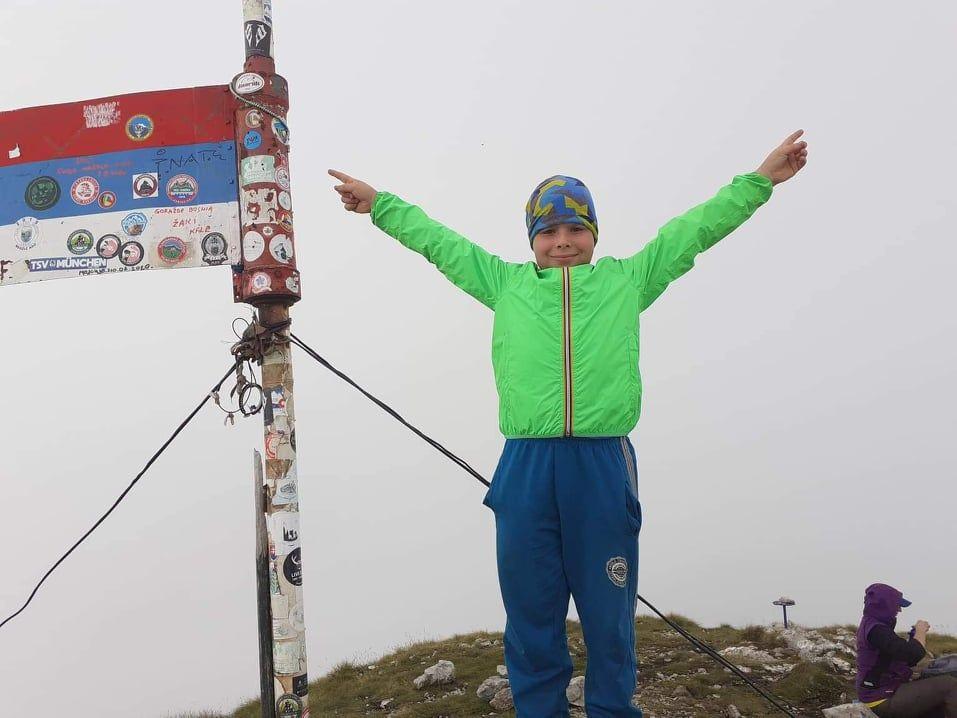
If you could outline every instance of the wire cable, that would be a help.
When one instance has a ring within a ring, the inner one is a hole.
[[[237,360],[213,388],[179,425],[172,434],[152,456],[143,468],[103,515],[63,554],[43,576],[33,589],[26,601],[18,610],[0,622],[0,629],[20,614],[26,609],[49,576],[96,530],[124,499],[152,465],[162,454],[199,412],[242,361]]]
[[[306,352],[309,356],[355,388],[373,402],[428,443],[452,460],[486,486],[491,486],[489,482],[465,461],[409,423],[390,407],[364,389],[340,370],[335,367],[293,333],[290,333],[291,342]],[[779,710],[792,718],[797,718],[797,714],[793,712],[777,697],[757,684],[735,665],[719,653],[714,648],[667,617],[643,597],[639,594],[637,598],[655,613],[668,625],[691,644],[698,651],[705,654],[737,676]]]
[[[342,379],[348,383],[414,433],[453,461],[487,487],[491,483],[465,461],[447,449],[437,441],[433,439],[411,424],[385,403],[371,394],[321,356],[293,333],[290,333],[291,342],[302,349],[315,360]]]

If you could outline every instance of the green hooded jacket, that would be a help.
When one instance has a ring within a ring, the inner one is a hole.
[[[695,258],[746,221],[772,194],[772,181],[757,173],[738,176],[710,199],[664,225],[656,237],[633,256],[622,259],[604,257],[592,264],[539,270],[535,262],[513,263],[500,259],[427,216],[422,210],[386,192],[378,192],[371,211],[375,225],[434,264],[450,281],[494,311],[492,359],[500,404],[500,429],[506,438],[587,437],[624,436],[634,429],[639,418],[642,388],[639,371],[639,315],[676,279],[693,267]]]

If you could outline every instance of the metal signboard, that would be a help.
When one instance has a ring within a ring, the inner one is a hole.
[[[227,86],[215,86],[133,94],[0,113],[0,286],[50,279],[154,269],[240,264],[239,217],[233,100]]]

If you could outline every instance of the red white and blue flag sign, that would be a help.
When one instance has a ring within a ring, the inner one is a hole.
[[[88,101],[0,112],[0,286],[49,279],[152,269],[240,264],[238,189],[232,97],[226,85],[125,95]]]

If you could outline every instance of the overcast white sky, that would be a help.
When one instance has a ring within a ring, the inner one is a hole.
[[[539,179],[559,171],[583,178],[594,192],[603,231],[597,254],[632,254],[668,219],[709,196],[735,174],[750,171],[791,129],[806,128],[811,162],[746,225],[711,251],[643,316],[644,416],[636,434],[645,516],[640,591],[659,606],[709,624],[770,622],[780,615],[770,601],[785,593],[797,600],[793,618],[808,624],[856,622],[863,588],[875,579],[896,583],[915,601],[904,617],[957,631],[954,564],[955,244],[957,9],[952,3],[806,2],[588,2],[510,0],[335,3],[275,0],[279,68],[292,85],[292,173],[304,299],[294,310],[295,331],[348,373],[491,477],[501,446],[490,360],[491,313],[363,219],[342,213],[323,170],[336,166],[403,196],[509,261],[530,259],[523,223],[524,199]],[[208,409],[152,470],[115,515],[52,577],[26,613],[0,631],[0,700],[5,715],[160,716],[189,709],[230,708],[258,692],[251,458],[262,437],[258,417],[230,430]],[[68,280],[3,288],[0,435],[0,614],[15,610],[44,571],[107,506],[228,365],[229,320],[248,311],[232,304],[228,269],[207,269]],[[309,674],[319,676],[340,660],[368,660],[406,641],[505,625],[495,572],[493,519],[478,483],[301,353],[295,358]],[[86,2],[6,0],[0,7],[4,110],[144,90],[227,82],[242,64],[241,1]]]

